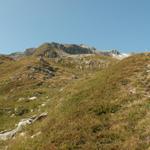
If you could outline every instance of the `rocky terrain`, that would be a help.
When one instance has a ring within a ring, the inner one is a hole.
[[[119,53],[117,50],[107,51],[99,51],[95,48],[84,45],[50,43],[46,43],[36,48],[30,48],[21,53],[15,53],[8,55],[0,55],[0,72],[1,70],[0,82],[0,150],[56,150],[73,150],[77,149],[90,150],[97,150],[101,149],[108,150],[128,150],[145,150],[150,148],[150,130],[149,125],[150,121],[149,117],[150,111],[149,103],[150,97],[150,53],[136,54],[131,56]]]
[[[23,52],[16,52],[9,55],[9,57],[16,59],[21,57],[24,56],[29,56],[33,55],[40,56],[45,56],[51,58],[61,57],[70,55],[74,55],[91,54],[97,54],[101,55],[110,56],[118,58],[121,57],[125,58],[126,57],[130,55],[126,54],[122,54],[117,50],[104,51],[100,51],[93,47],[88,46],[83,44],[78,45],[74,44],[62,44],[53,42],[51,43],[45,43],[36,48],[29,48],[27,49]]]

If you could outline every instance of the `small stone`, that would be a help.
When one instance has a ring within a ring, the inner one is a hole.
[[[61,88],[60,91],[61,92],[65,89],[63,88]]]
[[[129,92],[132,94],[136,94],[136,89],[134,87],[132,90],[131,88]]]
[[[41,106],[41,107],[45,107],[46,105],[44,102]]]
[[[41,133],[41,131],[39,131],[39,132],[31,136],[32,139],[40,135]]]
[[[27,134],[24,132],[23,132],[19,134],[21,135],[19,136],[23,137]]]
[[[35,97],[30,97],[29,100],[36,100],[38,98],[34,96]]]
[[[18,102],[20,102],[26,99],[24,98],[20,98],[19,97]]]
[[[14,114],[13,114],[9,117],[14,117],[16,115]]]

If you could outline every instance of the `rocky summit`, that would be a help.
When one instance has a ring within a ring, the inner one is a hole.
[[[24,55],[25,56],[35,55],[40,56],[45,56],[51,58],[60,57],[64,55],[71,54],[92,54],[94,53],[96,49],[94,47],[90,47],[82,44],[81,45],[71,44],[62,44],[53,42],[51,43],[45,43],[36,48],[30,48],[26,49],[23,53],[18,53],[20,52],[13,53],[8,56],[12,57],[16,57],[20,55],[20,56]]]
[[[5,55],[0,55],[0,143],[0,150],[146,150],[150,149],[150,116],[150,53],[142,53],[133,55],[120,53],[118,50],[103,51],[83,44],[78,45],[74,44],[63,44],[52,42],[54,43],[46,43],[34,48],[29,48],[22,52]]]
[[[79,45],[75,44],[62,44],[53,42],[51,43],[45,43],[36,48],[29,48],[24,51],[25,52],[16,52],[9,55],[10,57],[15,58],[21,57],[24,56],[29,56],[33,55],[38,56],[43,56],[51,58],[61,57],[70,55],[74,55],[91,54],[98,54],[110,56],[114,56],[115,57],[123,55],[117,50],[100,51],[93,47],[82,44]],[[128,56],[128,54],[125,55]]]

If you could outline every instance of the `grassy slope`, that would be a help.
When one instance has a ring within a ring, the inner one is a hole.
[[[97,70],[95,69],[89,71],[85,70],[82,71],[80,70],[75,66],[77,66],[76,62],[71,59],[73,58],[69,58],[61,59],[58,62],[53,59],[46,59],[47,62],[49,66],[52,66],[55,70],[56,68],[55,76],[49,79],[45,80],[43,80],[44,74],[40,73],[36,73],[35,75],[36,79],[33,80],[27,77],[30,72],[30,71],[27,66],[42,66],[41,63],[37,57],[27,57],[20,59],[22,60],[13,61],[13,60],[3,56],[1,57],[0,58],[0,62],[4,62],[0,64],[1,75],[0,78],[0,120],[1,118],[0,125],[0,131],[1,131],[14,128],[15,124],[22,118],[28,117],[34,114],[35,114],[39,113],[43,111],[42,107],[40,111],[39,110],[40,105],[41,105],[47,101],[53,99],[53,98],[63,87],[77,79],[74,78],[74,76],[77,76],[77,78],[83,78],[84,74],[85,76],[86,74],[92,72]],[[108,57],[96,56],[91,58],[87,57],[86,59],[97,59],[108,60],[109,62],[114,61]],[[16,115],[12,117],[11,118],[12,114],[16,114],[15,109],[17,109],[17,113],[21,111],[25,112],[21,115]],[[28,98],[34,96],[38,97],[36,101],[29,101]],[[21,100],[19,102],[19,99],[23,99]]]
[[[47,93],[40,97],[45,101],[47,94],[50,94],[49,102],[46,107],[42,111],[49,110],[49,117],[44,121],[35,123],[35,124],[25,129],[26,136],[22,137],[19,134],[15,139],[0,144],[9,144],[9,149],[13,150],[25,150],[29,149],[35,150],[39,149],[43,150],[60,149],[64,150],[71,149],[84,149],[88,150],[99,149],[125,149],[138,149],[140,150],[149,148],[149,138],[150,130],[149,125],[150,121],[149,116],[150,105],[149,100],[149,75],[147,66],[150,62],[150,56],[146,55],[138,55],[126,59],[113,66],[112,66],[105,70],[94,73],[89,77],[80,78],[71,82],[64,87],[63,90],[54,90],[54,93],[46,88],[41,87],[47,91]],[[31,136],[41,131],[41,135],[32,139]],[[70,70],[70,72],[74,72],[76,70]]]
[[[64,150],[75,149],[84,149],[88,150],[101,149],[107,150],[114,149],[123,149],[140,150],[149,148],[149,140],[150,130],[149,125],[150,121],[149,116],[150,109],[149,94],[150,89],[149,86],[149,81],[148,64],[150,64],[150,55],[138,55],[126,59],[113,66],[101,72],[94,73],[90,78],[81,81],[73,82],[66,87],[62,92],[59,92],[47,106],[49,110],[49,117],[45,120],[37,123],[31,126],[26,130],[26,137],[21,137],[19,136],[14,140],[9,141],[10,150],[23,149],[35,149],[47,150],[60,149]],[[31,140],[31,135],[41,131],[41,135],[32,139]]]

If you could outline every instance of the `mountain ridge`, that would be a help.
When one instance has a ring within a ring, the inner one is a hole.
[[[114,50],[102,51],[90,46],[88,46],[84,44],[62,44],[54,42],[50,43],[44,43],[39,46],[40,47],[34,48],[29,48],[27,49],[23,52],[15,52],[11,54],[7,55],[15,59],[25,56],[36,55],[43,55],[39,53],[48,53],[46,54],[50,57],[60,57],[68,55],[85,54],[93,54],[98,53],[96,54],[111,56],[118,59],[122,59],[129,56],[131,54],[123,54],[118,51],[119,50]]]

